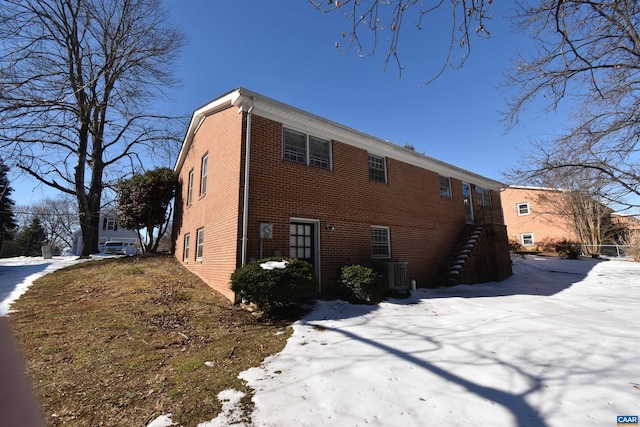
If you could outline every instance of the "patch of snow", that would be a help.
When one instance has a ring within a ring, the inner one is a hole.
[[[175,425],[177,425],[172,421],[171,417],[171,413],[164,415],[160,416],[147,425],[147,427],[169,427]]]
[[[233,389],[228,389],[220,392],[217,397],[222,403],[222,410],[217,417],[207,422],[198,424],[198,427],[225,427],[229,426],[242,427],[247,427],[245,423],[242,421],[243,415],[239,407],[240,400],[246,395],[244,393]]]
[[[284,260],[282,261],[268,261],[264,263],[260,264],[260,267],[265,270],[281,269],[285,269],[288,262],[288,261]]]

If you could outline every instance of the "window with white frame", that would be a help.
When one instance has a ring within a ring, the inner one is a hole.
[[[384,157],[377,156],[369,153],[368,158],[368,162],[369,178],[371,181],[375,181],[379,182],[386,183],[386,161]]]
[[[204,234],[204,228],[201,228],[197,230],[196,245],[196,259],[197,261],[201,261],[203,257]]]
[[[451,188],[450,178],[449,177],[439,176],[439,179],[440,193],[442,197],[446,197],[450,198],[452,197]]]
[[[372,258],[390,258],[390,244],[389,227],[371,227],[371,246]]]
[[[517,212],[519,216],[528,215],[530,214],[529,203],[527,202],[523,202],[525,203],[518,203],[517,206]]]
[[[208,153],[202,157],[201,164],[201,168],[200,191],[200,196],[202,196],[206,194],[207,179],[208,171]]]
[[[479,187],[476,187],[477,200],[480,205],[489,207],[492,206],[491,199],[491,194],[490,190]]]
[[[184,262],[189,260],[190,240],[190,234],[188,233],[184,236],[183,254],[183,258]]]
[[[117,226],[116,219],[112,217],[105,217],[103,220],[103,225],[102,229],[106,231],[117,231]]]
[[[535,244],[534,237],[533,233],[522,233],[521,236],[521,242],[523,246],[532,246]]]
[[[190,169],[188,176],[187,197],[187,206],[191,206],[193,199],[193,195],[194,175],[194,169]]]
[[[331,169],[331,141],[285,128],[283,130],[283,157],[285,160],[308,165],[324,169]]]

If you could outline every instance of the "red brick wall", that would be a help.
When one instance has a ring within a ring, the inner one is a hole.
[[[181,183],[183,211],[182,220],[177,228],[176,257],[183,261],[184,234],[190,233],[190,258],[184,264],[187,268],[201,277],[213,288],[232,299],[233,295],[229,288],[229,277],[237,266],[238,250],[238,232],[241,220],[239,214],[241,195],[240,191],[242,132],[242,115],[233,107],[208,116],[197,131],[184,164],[179,173],[179,179]],[[206,195],[199,197],[201,165],[201,160],[204,153],[208,153],[208,174]],[[202,261],[196,261],[196,233],[200,227],[204,227],[204,244]],[[193,168],[195,177],[192,206],[186,206],[188,181],[188,173]]]
[[[336,280],[341,266],[353,264],[372,265],[370,226],[389,226],[391,241],[391,259],[409,262],[409,276],[416,280],[419,286],[429,286],[435,284],[465,224],[461,182],[451,178],[452,198],[440,196],[438,174],[394,159],[386,158],[388,183],[371,182],[368,178],[368,151],[332,140],[332,171],[282,160],[282,124],[252,114],[249,216],[247,261],[260,257],[259,223],[273,223],[273,239],[264,239],[262,256],[280,255],[289,257],[289,225],[292,217],[319,221],[320,254],[322,290],[326,296],[337,292]],[[244,150],[243,124],[247,114],[238,114],[234,107],[208,117],[200,127],[179,176],[182,183],[183,205],[186,201],[188,171],[195,168],[194,205],[184,208],[183,217],[177,228],[176,256],[182,260],[184,233],[191,234],[191,254],[186,266],[201,277],[215,289],[232,298],[229,288],[229,276],[240,263]],[[198,198],[201,156],[209,152],[209,173],[207,196]],[[197,229],[203,225],[206,229],[203,261],[195,261]],[[500,211],[500,197],[493,193],[494,208]],[[332,232],[324,229],[328,223],[335,228]],[[471,188],[475,202],[475,188]]]
[[[333,167],[330,171],[282,160],[282,124],[254,115],[252,130],[252,157],[250,181],[250,209],[248,257],[259,258],[259,222],[274,223],[273,239],[263,241],[263,256],[271,256],[278,251],[284,256],[289,255],[289,230],[290,218],[306,218],[320,221],[322,291],[329,294],[334,290],[340,267],[356,263],[371,266],[370,226],[375,225],[390,227],[392,259],[409,262],[410,277],[416,279],[419,287],[432,285],[465,223],[461,184],[459,180],[451,179],[453,198],[440,197],[438,174],[387,157],[388,184],[368,181],[368,151],[336,141],[332,142]],[[325,224],[335,227],[335,231],[326,231]],[[499,198],[495,197],[494,202],[499,210]]]
[[[571,229],[571,223],[562,213],[563,198],[560,193],[546,190],[517,188],[507,188],[501,194],[504,211],[505,222],[509,238],[521,242],[521,233],[534,233],[534,246],[536,247],[546,241],[552,240],[559,241],[563,239],[577,240]],[[517,204],[529,202],[530,215],[518,215]]]

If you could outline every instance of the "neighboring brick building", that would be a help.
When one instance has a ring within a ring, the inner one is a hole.
[[[571,220],[562,211],[565,203],[563,193],[557,189],[523,186],[511,186],[504,189],[501,194],[502,206],[504,210],[504,218],[509,238],[515,240],[528,249],[535,249],[551,242],[558,242],[564,239],[575,241],[579,240],[573,231]]]
[[[439,285],[451,281],[470,283],[504,279],[511,274],[507,237],[500,206],[500,183],[240,88],[213,101],[194,112],[175,169],[182,187],[178,192],[175,226],[176,257],[215,289],[232,298],[229,283],[230,274],[245,262],[268,256],[290,256],[310,260],[320,280],[320,293],[329,297],[337,293],[337,280],[341,266],[354,264],[371,265],[378,261],[403,260],[403,284],[414,278],[419,287]],[[248,189],[245,184],[247,145],[249,145]],[[467,238],[475,230],[474,239]]]

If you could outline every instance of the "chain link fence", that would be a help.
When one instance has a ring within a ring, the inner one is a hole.
[[[594,253],[598,254],[602,257],[624,259],[634,260],[630,250],[634,249],[638,250],[634,246],[628,245],[617,244],[613,245],[589,245],[583,244],[582,246],[583,250],[582,251],[584,255]]]

